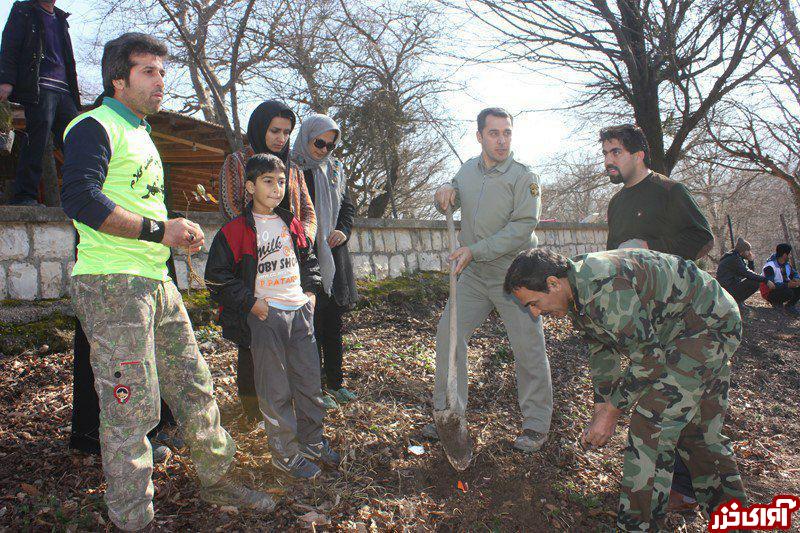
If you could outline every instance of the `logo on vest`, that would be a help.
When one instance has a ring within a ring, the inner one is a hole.
[[[145,185],[146,190],[147,192],[140,198],[144,199],[148,199],[152,197],[159,197],[162,201],[164,197],[161,179],[161,173],[151,174],[153,180]],[[152,166],[161,169],[162,167],[160,160],[152,156],[149,156],[146,162],[137,169],[133,176],[130,185],[131,189],[134,189],[135,187],[145,174],[146,171]]]

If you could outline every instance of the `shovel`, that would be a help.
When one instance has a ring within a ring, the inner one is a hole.
[[[456,287],[457,277],[455,271],[456,262],[452,261],[450,267],[450,293],[449,308],[450,312],[449,337],[448,370],[446,396],[446,409],[434,411],[434,419],[439,437],[450,464],[458,471],[464,471],[469,465],[472,458],[473,443],[468,430],[464,414],[457,409],[457,371],[456,350],[457,318]],[[446,211],[451,253],[456,250],[457,246],[451,206],[448,206]]]

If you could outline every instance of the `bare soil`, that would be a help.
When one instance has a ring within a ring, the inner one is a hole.
[[[224,425],[237,443],[238,472],[253,486],[270,492],[280,503],[274,514],[264,515],[206,505],[199,497],[187,450],[180,450],[154,471],[156,527],[167,531],[227,531],[312,529],[353,531],[456,530],[499,531],[613,531],[625,429],[622,423],[610,444],[599,451],[582,452],[574,443],[591,415],[591,396],[585,344],[567,320],[545,320],[555,395],[555,412],[549,441],[539,453],[523,454],[510,447],[521,426],[511,352],[498,317],[492,314],[472,340],[470,352],[470,401],[467,418],[476,444],[472,467],[460,474],[450,467],[438,443],[424,438],[420,428],[431,420],[429,399],[433,380],[435,326],[447,295],[444,279],[422,275],[402,282],[363,286],[369,302],[347,316],[346,363],[348,386],[360,395],[358,401],[328,413],[325,429],[334,446],[346,456],[340,472],[314,484],[292,483],[271,467],[263,431],[247,426],[240,416],[235,383],[235,350],[211,328],[196,326],[213,373]],[[43,354],[30,350],[0,359],[0,530],[111,530],[102,501],[104,485],[99,458],[67,450],[72,392],[71,352]],[[733,440],[746,486],[753,501],[767,504],[776,493],[800,494],[800,350],[797,319],[782,315],[754,297],[745,325],[745,340],[735,357],[726,432]],[[707,524],[700,516],[670,516],[675,531],[704,532]],[[420,456],[408,452],[411,444],[425,447]]]

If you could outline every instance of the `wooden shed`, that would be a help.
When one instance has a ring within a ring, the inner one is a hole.
[[[196,201],[192,193],[198,184],[202,184],[207,191],[218,197],[220,168],[230,150],[222,127],[218,125],[174,112],[164,110],[147,118],[152,127],[151,136],[159,151],[164,165],[166,200],[168,208],[175,211],[218,211],[218,205]],[[0,156],[0,178],[8,189],[12,184],[20,142],[17,140],[11,156]],[[24,113],[21,107],[14,105],[14,126],[18,136],[24,135],[25,123]],[[63,157],[59,150],[54,150],[55,172],[60,185],[60,169]],[[43,201],[48,198],[47,205],[53,204],[53,194],[46,195],[43,190]]]

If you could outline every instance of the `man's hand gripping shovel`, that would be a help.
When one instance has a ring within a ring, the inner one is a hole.
[[[456,261],[452,261],[450,267],[450,294],[449,307],[450,311],[448,369],[446,397],[446,409],[434,411],[434,419],[439,437],[450,464],[458,471],[462,471],[469,467],[473,453],[473,443],[468,430],[464,412],[458,408],[457,393],[457,366],[456,355],[457,315],[456,290],[457,276],[455,272]],[[457,249],[457,245],[452,212],[452,208],[448,205],[446,212],[451,253]]]

